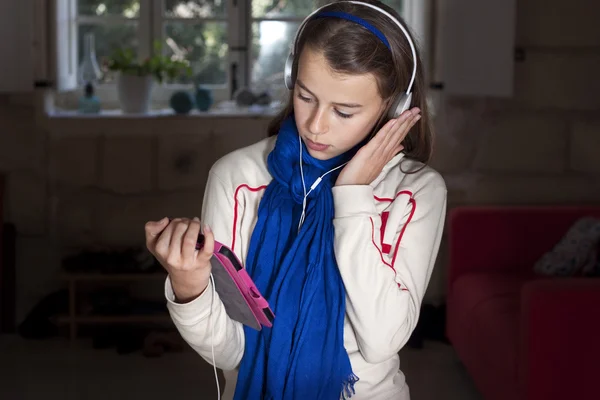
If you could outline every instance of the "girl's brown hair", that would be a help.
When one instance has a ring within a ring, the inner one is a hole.
[[[391,51],[372,33],[357,23],[337,18],[319,18],[308,21],[298,42],[293,72],[295,81],[299,56],[306,46],[323,54],[332,70],[340,74],[359,75],[370,73],[376,78],[380,95],[387,104],[386,109],[376,124],[371,134],[375,134],[389,119],[387,115],[392,101],[407,89],[412,74],[413,64],[411,48],[405,36],[398,26],[384,14],[365,6],[339,1],[322,10],[345,12],[364,19],[382,32],[390,44]],[[403,140],[404,152],[407,157],[426,163],[430,160],[433,146],[433,138],[426,99],[426,88],[421,60],[417,49],[417,68],[415,80],[412,90],[412,105],[420,108],[422,117]],[[268,129],[269,136],[277,135],[283,121],[293,113],[293,91],[290,91],[287,105],[270,123]],[[396,11],[376,0],[362,0],[385,10],[401,22],[411,32]]]

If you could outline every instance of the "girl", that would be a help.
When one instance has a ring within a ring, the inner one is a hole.
[[[440,175],[426,165],[431,155],[431,138],[420,59],[412,57],[411,39],[399,26],[400,16],[379,1],[360,2],[336,1],[308,17],[296,40],[285,83],[291,90],[288,106],[270,124],[269,138],[221,158],[210,170],[201,215],[206,242],[203,251],[194,251],[201,228],[200,218],[165,220],[146,223],[147,246],[169,273],[165,294],[172,318],[184,339],[207,361],[226,371],[228,392],[237,400],[272,399],[409,399],[409,390],[399,366],[399,351],[409,338],[417,322],[421,304],[439,248],[446,208],[446,187]],[[229,318],[209,279],[214,238],[230,247],[243,263],[276,315],[272,328],[255,331]],[[414,106],[398,116],[392,114],[407,101]],[[402,94],[413,85],[412,98]]]

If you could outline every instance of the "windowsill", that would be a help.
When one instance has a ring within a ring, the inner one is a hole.
[[[177,114],[171,109],[158,106],[146,114],[134,114],[124,113],[118,109],[110,109],[104,110],[97,114],[83,114],[76,110],[49,108],[45,113],[43,119],[44,127],[51,137],[55,138],[70,137],[109,136],[158,136],[178,134],[189,134],[198,135],[242,132],[246,130],[266,130],[267,125],[280,109],[280,105],[244,108],[232,107],[222,107],[217,106],[206,112],[194,110],[187,114]]]
[[[173,84],[155,84],[152,91],[150,103],[151,111],[147,113],[133,114],[121,112],[116,83],[97,84],[94,91],[100,102],[102,111],[97,114],[83,114],[78,111],[79,101],[83,93],[83,87],[63,92],[53,92],[51,106],[46,108],[46,118],[51,119],[89,119],[93,120],[100,119],[168,119],[223,118],[269,118],[275,115],[283,105],[277,96],[281,90],[272,91],[272,103],[268,106],[262,106],[238,107],[235,102],[231,100],[228,88],[222,85],[201,85],[212,93],[213,105],[209,111],[204,112],[194,109],[188,114],[177,114],[170,106],[170,99],[175,92],[185,91],[193,95],[195,85]]]
[[[231,108],[215,108],[205,112],[194,110],[186,114],[177,114],[170,108],[155,109],[143,114],[123,113],[121,109],[104,110],[96,114],[89,114],[81,113],[76,110],[56,110],[46,113],[47,117],[51,119],[105,119],[109,118],[114,119],[161,119],[165,118],[174,119],[207,118],[229,118],[233,117],[246,118],[272,118],[280,109],[278,104],[271,106],[255,106],[244,108],[233,107]]]

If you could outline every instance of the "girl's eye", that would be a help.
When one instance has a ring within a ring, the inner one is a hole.
[[[350,114],[346,114],[341,112],[337,110],[335,110],[336,114],[342,118],[346,118],[344,119],[350,118],[354,115]]]
[[[307,103],[310,103],[312,100],[310,98],[302,96],[303,95],[299,94],[296,96],[301,100]]]
[[[299,99],[307,103],[312,103],[313,100],[311,98],[303,96],[302,94],[298,93],[297,96]],[[335,113],[340,117],[346,119],[350,118],[354,115],[350,114],[343,113],[337,110],[335,110]]]

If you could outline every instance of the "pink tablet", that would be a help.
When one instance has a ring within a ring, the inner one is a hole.
[[[235,254],[228,247],[216,241],[211,262],[215,288],[225,307],[227,313],[231,318],[257,330],[261,330],[263,326],[272,327],[274,315],[267,301],[261,294]],[[201,250],[204,244],[204,235],[200,234],[195,249]]]

